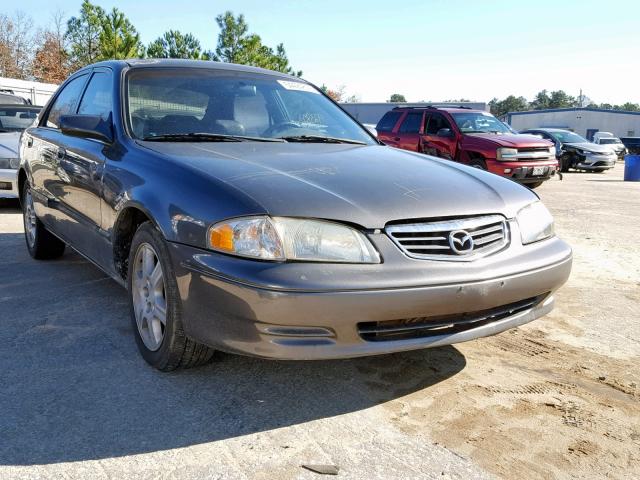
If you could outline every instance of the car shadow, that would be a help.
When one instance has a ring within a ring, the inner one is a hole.
[[[107,458],[173,449],[251,434],[362,410],[432,386],[455,375],[465,367],[465,358],[455,347],[447,347],[358,359],[308,362],[278,362],[221,354],[213,364],[200,368],[170,373],[161,373],[148,366],[137,352],[129,319],[126,291],[75,253],[68,252],[59,260],[44,262],[33,261],[27,254],[22,233],[0,234],[0,247],[5,259],[0,285],[0,311],[3,319],[0,337],[0,465],[37,465]]]

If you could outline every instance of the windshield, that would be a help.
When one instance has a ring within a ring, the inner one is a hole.
[[[513,133],[506,125],[489,113],[481,112],[467,112],[463,113],[451,113],[458,127],[462,133],[493,133],[504,134]]]
[[[569,131],[549,131],[548,133],[554,137],[554,138],[562,143],[591,143],[581,136]]]
[[[171,141],[177,137],[198,134],[187,137],[195,141],[221,141],[227,136],[248,141],[263,139],[283,139],[289,141],[320,142],[329,138],[336,143],[343,141],[353,143],[376,144],[372,137],[358,124],[311,85],[299,80],[252,73],[209,69],[175,68],[143,68],[132,70],[128,76],[128,113],[131,129],[135,137],[142,139],[156,138]]]
[[[620,140],[616,138],[603,138],[598,142],[601,144],[620,144],[622,143],[621,140]]]
[[[0,106],[0,132],[20,132],[33,124],[35,119],[37,118],[38,108],[15,106]]]

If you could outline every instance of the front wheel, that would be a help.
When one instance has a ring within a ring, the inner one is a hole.
[[[470,160],[469,165],[469,166],[483,170],[487,171],[487,166],[485,161],[483,159],[479,158],[474,158]]]
[[[187,368],[208,363],[212,358],[215,351],[204,345],[196,342],[186,336],[183,330],[181,302],[173,268],[166,243],[160,232],[149,222],[145,222],[139,227],[134,236],[130,250],[128,270],[128,286],[131,316],[137,345],[143,357],[149,364],[162,371],[169,371],[179,368]]]
[[[49,232],[41,221],[37,218],[30,186],[26,183],[22,197],[23,219],[25,239],[28,251],[32,258],[42,260],[58,258],[63,255],[65,248],[65,243]]]

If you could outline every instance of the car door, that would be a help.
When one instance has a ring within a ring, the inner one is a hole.
[[[403,115],[403,111],[397,111],[393,110],[387,112],[381,119],[376,126],[377,135],[379,140],[389,146],[398,147],[398,140],[396,140],[396,128],[400,119]]]
[[[89,73],[85,72],[76,75],[67,81],[58,91],[51,105],[43,114],[37,128],[31,129],[25,143],[25,158],[30,158],[31,180],[31,186],[37,215],[51,231],[64,237],[63,231],[68,218],[58,207],[62,193],[62,186],[59,168],[60,159],[64,154],[63,138],[58,125],[60,116],[74,113],[81,94],[89,77]]]
[[[424,111],[409,111],[402,121],[398,129],[395,139],[399,148],[412,151],[419,151],[420,139],[421,132],[423,125]]]
[[[64,151],[60,152],[60,165],[58,172],[61,177],[61,207],[73,218],[74,222],[69,231],[70,238],[82,252],[101,265],[109,259],[104,258],[106,235],[101,229],[102,179],[106,158],[104,152],[106,146],[104,142],[96,139],[75,137],[63,134]],[[101,68],[93,71],[77,106],[77,115],[97,115],[106,121],[111,121],[113,106],[113,82],[111,69]]]
[[[423,153],[449,159],[455,158],[457,140],[453,129],[448,119],[442,113],[436,112],[429,112],[425,124],[424,133],[421,138],[421,149]]]

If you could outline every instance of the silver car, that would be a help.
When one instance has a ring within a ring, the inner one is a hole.
[[[26,105],[6,104],[4,105],[0,104],[0,198],[18,198],[17,175],[19,164],[19,141],[21,132],[33,123],[36,118],[40,108]]]
[[[27,248],[36,260],[62,256],[66,245],[76,249],[128,289],[132,327],[143,358],[161,371],[208,362],[214,349],[278,359],[326,359],[380,354],[455,343],[490,335],[530,322],[552,310],[555,291],[566,282],[571,270],[572,249],[554,234],[553,218],[534,192],[510,180],[458,163],[387,147],[312,85],[300,79],[260,69],[208,61],[140,60],[103,62],[80,70],[61,86],[35,125],[22,135],[20,180]],[[74,285],[69,294],[82,296],[83,285]]]

